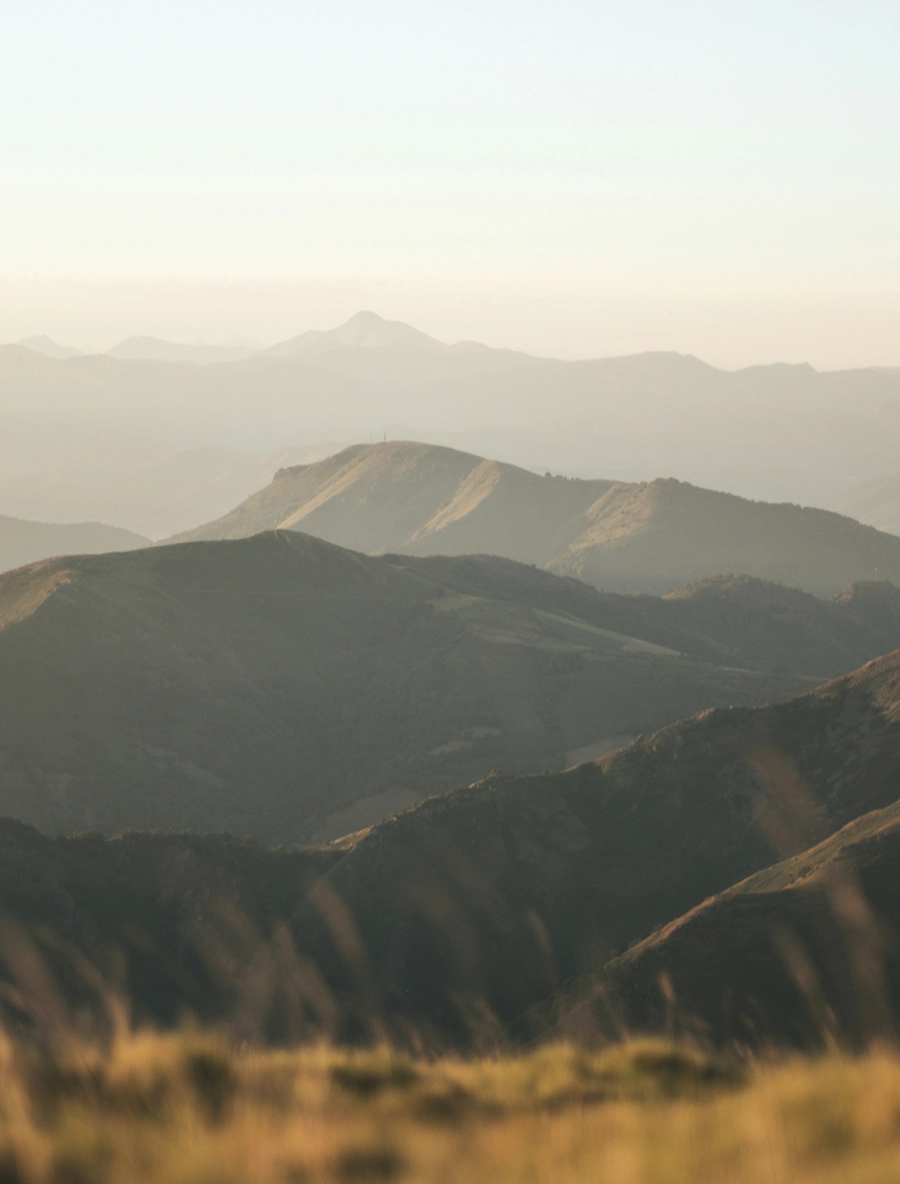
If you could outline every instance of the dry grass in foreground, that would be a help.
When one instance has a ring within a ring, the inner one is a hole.
[[[234,1052],[209,1035],[130,1036],[106,1051],[85,1047],[51,1059],[6,1045],[0,1090],[0,1184],[322,1184],[380,1181],[486,1184],[643,1184],[775,1184],[872,1184],[900,1180],[900,1058],[882,1052],[855,1059],[794,1060],[744,1071],[691,1050],[658,1043],[634,1042],[595,1055],[559,1044],[522,1057],[464,1061],[415,1062],[383,1050],[351,1053],[328,1049]]]

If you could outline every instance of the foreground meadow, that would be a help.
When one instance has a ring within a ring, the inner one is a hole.
[[[175,1036],[134,1035],[107,1048],[75,1047],[53,1058],[6,1046],[0,1093],[0,1184],[322,1184],[375,1181],[487,1184],[593,1184],[597,1181],[664,1184],[805,1184],[883,1184],[900,1179],[900,1057],[884,1051],[857,1058],[800,1059],[742,1068],[685,1048],[638,1041],[592,1054],[559,1044],[516,1058],[419,1062],[382,1050],[349,1053],[322,1047],[291,1051],[234,1050],[207,1034]]]

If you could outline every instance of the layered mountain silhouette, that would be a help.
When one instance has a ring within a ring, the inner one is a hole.
[[[318,331],[308,331],[271,347],[265,352],[272,357],[298,356],[329,351],[343,347],[354,349],[409,349],[426,351],[430,353],[443,352],[451,348],[434,338],[401,322],[389,321],[370,311],[361,311],[344,324],[332,330]]]
[[[225,837],[139,836],[47,839],[17,822],[0,825],[5,912],[0,969],[7,982],[35,962],[20,953],[44,942],[52,966],[72,947],[93,955],[113,944],[143,1013],[170,1022],[184,1005],[205,1016],[251,1017],[259,1032],[279,1039],[317,1032],[344,1039],[394,1039],[420,1048],[481,1047],[576,1029],[589,1018],[595,1035],[619,1034],[626,1026],[688,1030],[720,1043],[820,1045],[834,1039],[861,1042],[888,1032],[900,1007],[891,923],[897,908],[897,770],[900,757],[900,651],[791,701],[766,707],[705,711],[593,763],[528,777],[498,776],[434,798],[336,843],[299,852],[269,851]],[[68,994],[77,1002],[84,991],[72,975]]]
[[[149,545],[150,539],[131,531],[94,522],[62,525],[28,521],[0,515],[0,572],[16,568],[49,557],[74,553],[94,554],[135,549]]]
[[[115,347],[115,356],[51,357],[41,344],[0,346],[0,459],[5,475],[2,510],[22,517],[59,519],[70,515],[70,485],[97,471],[112,472],[177,451],[212,447],[263,454],[294,446],[307,448],[384,436],[424,439],[538,469],[638,482],[669,473],[695,484],[773,501],[828,504],[862,482],[895,472],[900,436],[900,375],[877,370],[819,373],[806,366],[762,366],[731,373],[674,352],[580,361],[540,358],[470,342],[444,344],[410,327],[362,312],[334,330],[308,333],[242,359],[214,351],[244,347],[199,347],[141,339]],[[162,525],[157,538],[205,520],[202,502],[193,503],[189,482],[183,487],[181,513]],[[146,531],[138,519],[122,518],[114,487],[91,516]],[[39,495],[34,483],[40,475],[53,490]]]
[[[298,529],[370,553],[442,554],[491,553],[576,576],[606,590],[663,592],[723,572],[741,572],[830,596],[854,580],[900,579],[900,539],[824,510],[754,502],[669,479],[637,484],[546,476],[447,448],[405,441],[351,447],[324,461],[279,471],[272,483],[219,520],[177,537],[179,541],[244,537],[265,529]]]
[[[854,608],[798,598],[796,613],[809,610],[809,627],[776,663],[753,632],[751,609],[725,652],[714,627],[706,638],[683,601],[634,600],[602,596],[581,584],[495,560],[447,560],[437,571],[432,561],[367,557],[298,533],[279,530],[244,540],[175,545],[114,555],[50,560],[0,577],[0,810],[48,830],[144,828],[227,830],[272,841],[296,841],[351,831],[429,794],[474,780],[492,768],[526,771],[565,766],[707,706],[781,699],[899,638],[898,626],[878,611],[868,619]],[[684,649],[622,631],[628,625],[678,641]]]

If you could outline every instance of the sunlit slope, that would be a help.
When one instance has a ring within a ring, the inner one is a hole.
[[[574,574],[595,584],[656,591],[723,572],[741,572],[799,587],[820,595],[831,595],[853,580],[900,579],[900,539],[828,511],[793,505],[755,502],[669,479],[636,486],[616,485],[586,512],[589,522],[576,539],[547,566],[560,573]]]
[[[664,592],[681,585],[725,572],[739,572],[800,587],[827,596],[855,580],[900,579],[900,539],[831,512],[792,505],[755,502],[670,479],[636,484],[545,476],[454,450],[404,441],[351,447],[325,461],[279,471],[272,483],[216,522],[178,537],[182,540],[242,537],[269,528],[297,529],[370,553],[440,554],[491,553],[539,565],[561,574],[572,574],[606,590]]]
[[[719,1043],[772,1044],[825,1048],[834,1041],[863,1045],[872,1040],[892,1040],[900,1017],[900,978],[893,953],[900,928],[900,801],[892,805],[861,816],[816,846],[753,875],[679,918],[614,961],[603,974],[604,985],[621,1021],[639,1030],[665,1030],[674,1005],[682,1031],[701,1031]],[[660,991],[660,976],[665,974],[670,998]]]
[[[404,564],[354,553],[296,532],[278,531],[239,541],[175,545],[111,556],[54,560],[0,578],[0,736],[0,811],[52,830],[135,827],[223,829],[280,842],[332,836],[366,825],[430,793],[475,780],[493,768],[524,772],[572,764],[585,749],[606,751],[635,735],[713,704],[760,702],[788,696],[811,682],[789,672],[724,668],[682,656],[675,647],[627,634],[623,620],[573,613],[566,581],[531,603],[517,592],[474,595]]]
[[[322,462],[281,470],[272,483],[217,522],[182,535],[179,539],[234,538],[276,527],[301,530],[371,553],[389,552],[463,554],[482,552],[543,564],[552,559],[560,534],[577,533],[580,516],[614,483],[544,478],[527,471],[452,449],[407,442],[354,446]]]
[[[551,1003],[560,984],[581,973],[597,973],[612,956],[734,883],[793,851],[801,851],[852,819],[897,800],[900,756],[900,652],[800,698],[772,707],[705,712],[600,760],[560,774],[497,779],[433,799],[370,830],[326,874],[329,891],[349,910],[370,959],[375,1006],[398,1023],[415,1022],[458,1042],[474,1038],[488,1019],[501,1030],[528,1034],[550,1021],[551,1012],[531,1009]],[[352,999],[352,981],[315,905],[305,905],[293,918],[297,944],[322,967],[345,999]]]
[[[103,553],[128,550],[149,545],[150,540],[131,531],[94,522],[63,525],[29,521],[0,515],[0,572],[8,570],[54,556],[75,553]]]

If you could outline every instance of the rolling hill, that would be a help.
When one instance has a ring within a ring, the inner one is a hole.
[[[140,548],[150,545],[150,540],[131,531],[94,522],[62,525],[28,521],[0,515],[0,573],[50,557],[73,553],[96,554]]]
[[[820,671],[862,645],[880,646],[896,629],[879,634],[851,611],[835,609],[832,638],[818,650],[809,638],[797,673],[746,645],[749,669],[716,664],[703,656],[623,632],[629,605],[540,572],[540,596],[528,592],[533,572],[487,559],[494,590],[466,591],[475,561],[464,561],[458,582],[446,568],[437,577],[424,561],[371,558],[295,532],[277,531],[244,540],[173,545],[115,555],[51,560],[0,577],[0,810],[48,830],[155,828],[229,830],[271,841],[300,841],[352,831],[424,796],[473,780],[493,768],[523,771],[562,767],[710,705],[757,703],[788,696],[819,680],[804,673],[810,662]],[[681,605],[659,601],[663,613]],[[742,648],[736,636],[729,656]]]
[[[340,856],[340,850],[277,851],[227,836],[130,833],[109,841],[96,834],[52,839],[21,823],[4,817],[0,822],[0,1012],[7,1032],[20,1033],[68,1022],[82,1030],[87,1016],[102,1030],[109,1020],[110,996],[121,998],[135,1024],[180,1025],[187,1014],[207,1023],[230,1023],[236,1037],[292,1040],[303,1034],[303,1003],[296,993],[303,970],[284,948],[269,1002],[253,1006],[253,964],[271,953],[270,941],[320,875]],[[284,1001],[291,1009],[270,1017]],[[93,975],[84,976],[85,962],[93,967]],[[328,1015],[325,1007],[318,1015],[319,1025]],[[223,964],[231,958],[230,974]]]
[[[828,602],[794,588],[745,576],[718,576],[679,588],[663,597],[602,592],[572,577],[558,577],[541,569],[492,556],[406,558],[402,556],[386,556],[393,563],[410,568],[460,592],[490,599],[499,597],[536,608],[568,614],[614,632],[635,636],[717,665],[826,677],[837,676],[895,648],[900,636],[900,589],[888,581],[864,581],[853,583]]]
[[[659,593],[724,572],[740,572],[830,596],[853,581],[888,579],[900,583],[900,539],[824,510],[754,502],[669,479],[639,484],[545,476],[455,450],[405,441],[351,447],[328,459],[279,471],[271,484],[213,523],[176,537],[178,541],[243,537],[267,529],[297,529],[368,553],[398,552],[415,555],[490,553],[545,567],[558,574],[573,575],[606,590]]]

